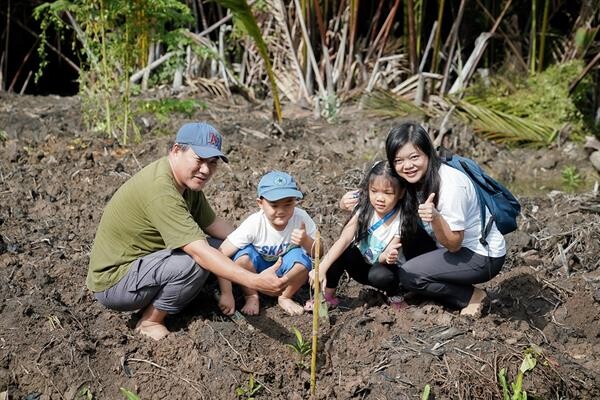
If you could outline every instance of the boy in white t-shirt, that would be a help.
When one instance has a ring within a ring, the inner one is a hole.
[[[303,195],[299,190],[293,177],[284,172],[272,171],[263,176],[259,182],[257,203],[261,210],[249,216],[220,246],[220,250],[226,255],[233,258],[236,264],[247,270],[258,273],[274,265],[278,265],[276,273],[280,277],[287,274],[289,284],[278,299],[278,305],[290,315],[298,315],[303,313],[303,307],[292,300],[293,295],[307,282],[309,272],[312,268],[311,255],[317,226],[307,213],[296,206]],[[235,312],[235,305],[230,281],[219,279],[220,292],[219,307],[227,316]],[[243,286],[245,303],[241,310],[244,314],[253,315],[259,314],[259,297],[257,291]]]

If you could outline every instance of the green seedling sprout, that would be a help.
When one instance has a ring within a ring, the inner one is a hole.
[[[421,396],[421,400],[428,400],[430,396],[430,394],[431,388],[429,384],[426,384],[423,390],[423,392]]]
[[[126,388],[121,387],[120,390],[123,395],[124,395],[126,400],[141,400],[139,396],[135,393]]]
[[[254,400],[255,398],[254,396],[264,387],[255,380],[252,374],[250,374],[247,384],[239,386],[235,389],[235,393],[237,397],[242,399],[249,400]]]
[[[522,388],[523,380],[525,373],[534,369],[537,363],[534,350],[528,348],[525,352],[523,360],[520,367],[515,381],[510,384],[513,393],[511,398],[506,375],[506,369],[502,368],[499,373],[498,376],[502,390],[503,396],[503,400],[527,400],[527,393]]]
[[[79,390],[77,394],[77,398],[83,398],[87,400],[93,400],[94,398],[94,396],[92,392],[89,387],[88,385],[84,386]]]
[[[576,190],[581,184],[583,179],[575,166],[566,166],[561,172],[563,186],[569,191],[572,192]]]
[[[297,354],[300,359],[299,365],[304,366],[303,359],[311,353],[311,344],[303,338],[301,333],[296,327],[292,327],[292,330],[295,336],[295,342],[291,344],[285,344],[289,347]]]

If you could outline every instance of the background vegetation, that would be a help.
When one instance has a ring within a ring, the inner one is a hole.
[[[235,91],[253,102],[272,97],[275,122],[281,120],[280,100],[312,106],[322,117],[334,123],[341,103],[362,98],[366,106],[387,116],[418,112],[426,116],[459,117],[490,138],[509,142],[546,145],[561,135],[577,138],[590,131],[597,132],[599,103],[598,79],[600,3],[593,0],[368,0],[219,0],[211,3],[197,0],[60,0],[35,3],[34,21],[25,16],[31,2],[11,0],[1,14],[7,23],[2,35],[2,90],[16,91],[32,53],[20,60],[11,53],[11,39],[27,28],[36,37],[37,63],[35,78],[45,73],[50,52],[69,60],[65,68],[75,69],[85,118],[90,129],[116,137],[123,143],[140,137],[139,117],[149,110],[138,102],[147,100],[157,89],[169,87],[172,98],[191,86],[207,96],[231,96]],[[9,60],[16,60],[21,69],[9,68]],[[25,79],[21,91],[30,83]],[[181,107],[188,110],[190,102]]]

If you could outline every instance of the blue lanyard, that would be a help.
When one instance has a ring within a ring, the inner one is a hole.
[[[389,212],[381,219],[372,225],[368,230],[368,234],[371,235],[389,219],[397,210],[396,207]]]

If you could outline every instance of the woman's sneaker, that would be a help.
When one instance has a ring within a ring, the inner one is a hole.
[[[404,296],[398,295],[396,296],[390,296],[388,297],[388,301],[391,307],[396,310],[399,311],[403,310],[409,307],[404,298]]]

